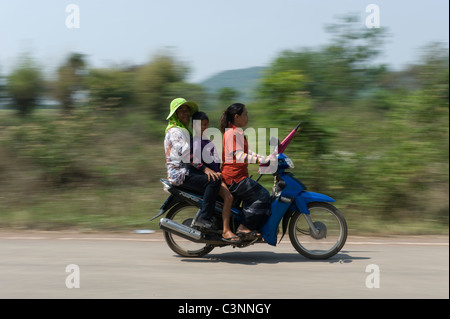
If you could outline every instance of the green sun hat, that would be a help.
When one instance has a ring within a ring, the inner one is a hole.
[[[195,102],[191,101],[187,101],[186,99],[182,98],[177,98],[173,100],[170,105],[170,112],[168,116],[167,115],[167,120],[169,120],[180,106],[184,105],[188,105],[190,108],[191,112],[191,116],[196,112],[198,111],[198,106]]]

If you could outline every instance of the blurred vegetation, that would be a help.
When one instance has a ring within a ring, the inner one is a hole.
[[[53,82],[49,83],[49,85],[53,91],[53,95],[61,105],[63,112],[70,114],[74,107],[74,95],[83,88],[83,82],[86,64],[85,60],[83,55],[78,53],[72,53],[64,64],[59,67],[57,71],[57,79]]]
[[[44,79],[39,65],[37,65],[30,55],[26,54],[19,58],[18,64],[12,73],[7,78],[7,82],[6,89],[13,102],[18,114],[21,116],[25,116],[31,113],[36,106],[39,99],[42,95],[42,91],[44,86]]]
[[[448,234],[449,198],[449,65],[448,44],[434,43],[425,46],[418,56],[418,62],[396,72],[377,62],[388,34],[382,29],[366,29],[351,15],[326,28],[333,37],[329,45],[282,52],[273,60],[261,79],[254,99],[246,103],[249,110],[249,127],[278,127],[281,139],[299,122],[304,123],[302,133],[298,134],[285,152],[297,166],[292,172],[305,183],[310,190],[331,195],[348,219],[351,234]],[[190,69],[166,51],[155,56],[145,65],[103,69],[91,68],[84,54],[72,53],[56,71],[54,79],[46,81],[40,68],[29,54],[22,56],[12,72],[0,82],[0,97],[9,107],[0,111],[0,228],[33,229],[123,230],[141,228],[157,228],[157,222],[148,223],[148,219],[157,213],[166,196],[158,180],[166,176],[163,146],[164,129],[170,101],[178,96],[197,101],[201,109],[207,109],[213,127],[217,125],[220,115],[229,104],[241,96],[235,88],[224,87],[211,94],[200,85],[186,82]],[[47,109],[39,107],[45,97],[57,99],[59,107]],[[272,179],[266,176],[260,182],[270,190]],[[251,170],[255,177],[258,169],[252,166]]]

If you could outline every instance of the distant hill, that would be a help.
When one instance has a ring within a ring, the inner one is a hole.
[[[257,87],[259,82],[264,75],[264,71],[268,68],[264,67],[252,67],[250,68],[224,71],[217,74],[203,81],[199,84],[205,87],[210,94],[217,94],[221,88],[227,87],[237,90],[240,94],[239,98],[243,100],[243,101],[253,99],[254,91]]]

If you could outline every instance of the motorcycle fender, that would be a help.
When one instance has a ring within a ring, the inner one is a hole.
[[[167,212],[171,207],[179,201],[175,196],[171,194],[166,200],[162,206],[160,207],[160,211],[156,216],[149,220],[152,221],[161,216]]]
[[[308,204],[312,202],[335,202],[335,200],[329,196],[318,193],[316,193],[308,191],[302,191],[295,199],[295,203],[298,212],[299,211],[305,214],[310,214],[308,207]]]
[[[281,242],[285,235],[287,231],[288,226],[290,219],[294,213],[294,211],[290,210],[283,216],[282,225],[282,235],[279,241],[279,243]]]
[[[262,228],[261,233],[264,239],[269,245],[276,246],[277,238],[277,232],[280,222],[291,204],[289,203],[283,202],[277,199],[271,203],[271,215]]]

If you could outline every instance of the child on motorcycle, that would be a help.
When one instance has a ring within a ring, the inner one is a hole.
[[[190,119],[192,114],[199,110],[196,103],[181,98],[177,98],[172,101],[170,105],[170,112],[167,118],[169,122],[166,130],[166,134],[164,142],[168,180],[174,185],[183,187],[204,193],[202,205],[199,216],[195,222],[195,225],[206,228],[213,228],[213,224],[212,220],[215,209],[216,199],[222,182],[220,174],[217,173],[201,163],[192,163],[191,153],[192,134],[190,130]]]
[[[202,112],[197,112],[192,116],[194,131],[193,154],[194,163],[202,163],[214,171],[220,174],[220,164],[221,160],[215,149],[214,145],[210,140],[203,137],[203,133],[209,126],[209,119],[206,113]],[[222,212],[223,228],[222,239],[227,242],[237,242],[241,239],[233,233],[230,227],[231,208],[233,200],[233,197],[223,180],[219,191],[219,195],[224,201]]]
[[[250,151],[242,128],[248,124],[248,112],[244,104],[236,103],[229,106],[223,114],[221,118],[221,130],[224,134],[223,139],[223,155],[222,176],[232,195],[238,198],[242,199],[244,219],[238,228],[236,233],[243,235],[251,234],[259,236],[258,232],[270,215],[270,194],[265,188],[249,177],[248,168],[248,163],[265,164],[269,162],[271,158],[262,156]]]

